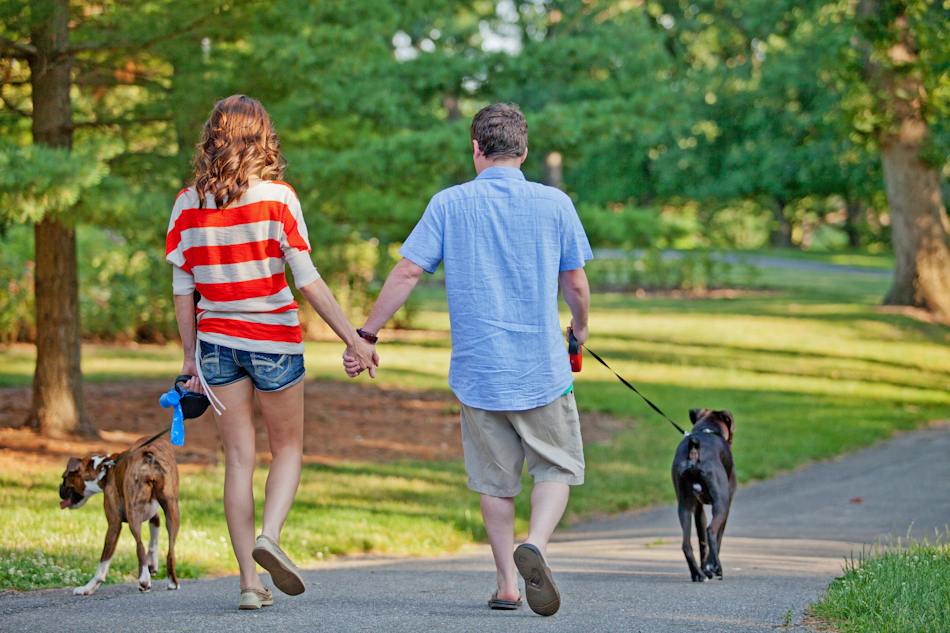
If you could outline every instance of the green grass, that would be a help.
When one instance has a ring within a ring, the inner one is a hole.
[[[886,279],[766,269],[761,276],[776,292],[725,299],[677,299],[597,293],[593,299],[589,346],[676,420],[687,426],[689,408],[731,409],[737,424],[734,450],[740,481],[765,478],[819,459],[829,458],[934,420],[950,418],[950,329],[874,310],[888,283]],[[467,491],[461,463],[396,463],[305,467],[303,486],[285,531],[284,546],[304,565],[316,564],[331,554],[368,551],[393,554],[425,554],[455,550],[484,536],[476,495]],[[674,501],[668,467],[680,435],[588,355],[583,372],[576,375],[576,394],[580,409],[609,412],[628,422],[609,442],[587,446],[587,483],[573,491],[567,520]],[[0,476],[0,558],[18,557],[28,571],[39,554],[65,570],[81,568],[86,579],[95,569],[105,528],[98,499],[76,513],[61,512],[56,505],[59,471],[37,475],[8,473]],[[237,568],[229,550],[220,496],[222,473],[218,470],[182,476],[183,529],[178,552],[183,576],[232,572]],[[383,343],[377,385],[445,390],[451,343],[446,336],[420,342]],[[177,347],[142,346],[137,349],[87,345],[83,357],[84,373],[93,382],[143,376],[175,376],[182,358]],[[345,379],[339,365],[341,344],[307,342],[306,359],[309,377]],[[419,327],[444,332],[450,328],[442,289],[419,287]],[[28,384],[34,358],[29,347],[0,350],[0,384]],[[55,578],[13,582],[0,574],[0,588],[74,584],[66,570]],[[114,568],[126,574],[135,568],[131,537],[123,535]],[[525,530],[528,507],[526,491],[518,500],[518,530]],[[261,501],[264,470],[259,469],[257,499]]]
[[[346,464],[339,466],[306,466],[292,512],[283,531],[281,545],[299,564],[314,565],[334,555],[362,552],[407,555],[430,555],[457,550],[466,544],[486,538],[479,514],[477,495],[460,493],[465,481],[461,463]],[[84,507],[74,511],[58,509],[59,471],[34,474],[8,472],[0,474],[0,523],[5,527],[0,536],[0,589],[31,589],[87,583],[97,566],[106,529],[101,495],[92,498]],[[214,468],[207,471],[182,473],[180,494],[181,528],[176,545],[178,576],[186,578],[235,573],[237,568],[230,547],[222,502],[223,468]],[[137,567],[134,542],[127,529],[123,530],[107,582],[132,581]],[[255,477],[255,499],[263,500],[266,468],[258,468]],[[165,552],[166,537],[163,524],[160,551]],[[518,528],[526,531],[527,523],[519,518]],[[259,502],[257,520],[260,525],[261,511]],[[159,572],[165,574],[163,558]]]
[[[847,561],[844,575],[832,582],[827,594],[816,604],[811,607],[812,614],[827,621],[838,630],[850,633],[944,633],[950,629],[950,546],[945,544],[936,546],[914,543],[907,547],[889,547],[861,555],[857,561]]]

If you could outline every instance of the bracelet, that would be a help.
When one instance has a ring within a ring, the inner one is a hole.
[[[359,336],[364,339],[371,344],[376,344],[378,340],[378,336],[366,332],[361,328],[357,328],[356,331]]]

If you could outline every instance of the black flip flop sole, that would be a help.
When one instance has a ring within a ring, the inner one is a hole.
[[[522,607],[522,600],[511,600],[495,598],[493,597],[488,601],[488,605],[491,609],[500,610],[516,610]]]
[[[526,589],[525,596],[529,606],[535,613],[544,616],[554,615],[560,608],[560,596],[551,574],[540,552],[534,545],[522,544],[515,550],[514,559],[519,572],[525,580]]]

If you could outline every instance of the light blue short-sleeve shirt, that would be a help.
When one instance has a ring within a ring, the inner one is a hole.
[[[521,411],[549,404],[571,387],[573,379],[558,314],[558,272],[581,268],[593,257],[589,242],[570,198],[560,190],[526,180],[519,168],[494,167],[483,170],[474,181],[447,189],[433,196],[421,219],[398,252],[431,274],[443,260],[453,343],[448,385],[466,406],[495,411]]]

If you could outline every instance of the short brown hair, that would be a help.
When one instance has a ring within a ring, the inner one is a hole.
[[[479,111],[473,119],[471,129],[471,139],[478,141],[479,149],[486,158],[514,158],[522,156],[527,148],[528,133],[526,119],[516,104],[497,103],[486,107]]]

